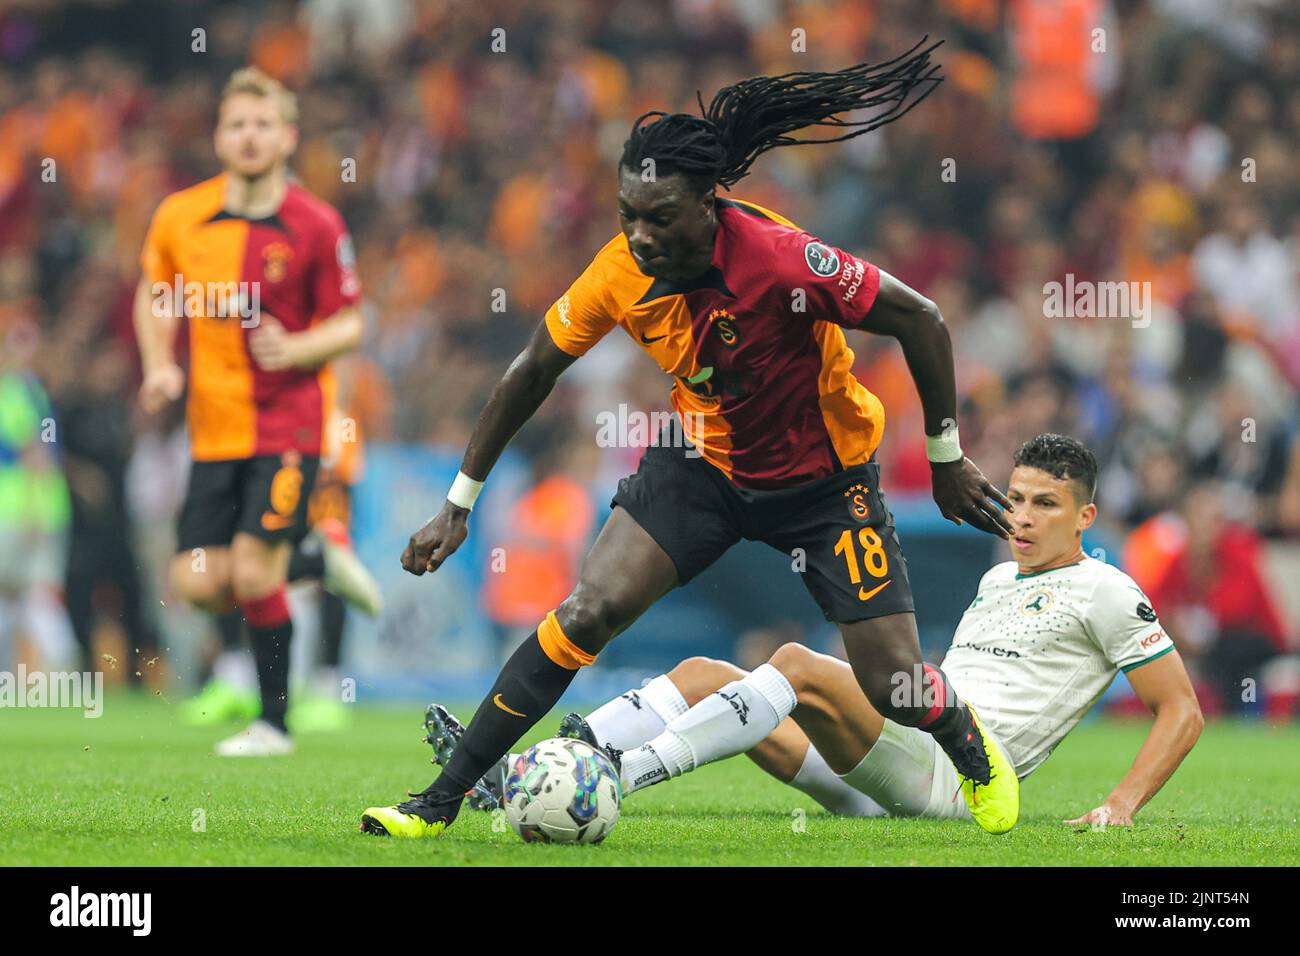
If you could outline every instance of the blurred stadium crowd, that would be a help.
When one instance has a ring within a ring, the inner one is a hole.
[[[943,39],[944,86],[905,121],[843,145],[774,151],[735,191],[870,259],[938,302],[954,336],[966,451],[1000,484],[1017,443],[1042,430],[1068,431],[1091,443],[1101,462],[1101,519],[1125,542],[1121,561],[1145,588],[1212,697],[1227,707],[1269,666],[1283,688],[1300,635],[1294,582],[1300,577],[1300,165],[1300,10],[1280,0],[825,0],[599,0],[545,3],[336,0],[274,2],[17,0],[0,9],[0,609],[14,619],[25,591],[30,635],[57,634],[64,607],[81,646],[104,620],[116,620],[137,646],[156,647],[157,580],[186,476],[182,409],[149,420],[134,405],[139,369],[129,314],[145,227],[162,196],[217,172],[210,142],[218,91],[230,71],[251,61],[300,93],[302,140],[294,165],[305,186],[340,209],[355,236],[369,327],[364,353],[347,361],[347,409],[368,441],[462,446],[489,390],[545,310],[616,229],[614,164],[633,117],[648,109],[695,110],[695,99],[741,77],[892,57],[926,34]],[[535,494],[521,498],[518,525],[543,542],[528,600],[545,610],[564,596],[592,523],[563,519],[581,499],[599,515],[615,478],[634,469],[638,448],[597,448],[597,414],[616,408],[666,409],[667,382],[633,344],[613,335],[572,371],[517,444],[536,472]],[[929,493],[920,409],[898,347],[859,335],[856,373],[890,410],[881,458],[891,499]],[[1149,283],[1147,317],[1048,317],[1044,285],[1071,280]],[[537,620],[501,586],[484,596],[501,622]],[[505,289],[506,311],[493,311],[495,289]]]

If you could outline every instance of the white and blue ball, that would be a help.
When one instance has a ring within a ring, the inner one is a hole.
[[[505,806],[507,818],[513,829],[527,842],[577,843],[588,844],[600,842],[612,830],[620,814],[621,786],[618,773],[604,753],[578,740],[553,738],[541,742],[515,757],[510,764],[505,789]]]

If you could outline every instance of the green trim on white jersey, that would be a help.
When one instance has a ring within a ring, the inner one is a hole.
[[[1027,573],[1016,571],[1015,580],[1021,580],[1034,577],[1054,571],[1057,571],[1076,566],[1082,562],[1085,558],[1080,558],[1079,560],[1066,565],[1062,565],[1058,567],[1029,572]]]
[[[1172,644],[1159,652],[1146,659],[1124,666],[1121,670],[1126,674],[1135,669],[1162,657],[1175,649]]]

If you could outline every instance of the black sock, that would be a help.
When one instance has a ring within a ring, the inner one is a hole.
[[[508,751],[510,747],[555,705],[573,680],[577,671],[558,665],[545,654],[538,640],[537,633],[533,632],[508,660],[491,690],[480,706],[443,772],[426,792],[436,798],[460,798]]]
[[[322,579],[325,573],[325,561],[323,548],[315,537],[309,535],[298,544],[292,553],[288,567],[287,580],[291,582],[306,579]]]
[[[942,745],[955,744],[965,737],[972,723],[969,710],[961,700],[941,669],[929,664],[922,664],[923,671],[928,683],[924,690],[933,704],[926,708],[918,727],[932,734]]]
[[[922,664],[927,680],[927,698],[931,703],[921,721],[917,726],[933,735],[936,741],[952,761],[959,774],[973,779],[982,784],[988,784],[990,767],[982,742],[982,736],[975,725],[970,709],[960,698],[942,671],[933,665]]]
[[[964,742],[966,737],[974,730],[973,720],[968,706],[958,699],[955,704],[949,705],[939,719],[924,729],[931,733],[946,751]]]
[[[339,668],[341,661],[341,644],[346,618],[346,606],[343,599],[324,591],[321,595],[320,608],[321,629],[317,666],[327,668]]]
[[[238,651],[243,647],[244,621],[242,613],[236,608],[216,616],[216,620],[223,651]]]
[[[286,731],[287,700],[289,679],[289,651],[293,630],[284,589],[280,589],[270,595],[242,602],[241,606],[250,631],[250,640],[257,672],[262,706],[261,719],[282,731]]]

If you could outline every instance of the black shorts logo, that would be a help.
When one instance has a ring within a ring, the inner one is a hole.
[[[870,493],[866,486],[858,483],[853,485],[843,493],[847,500],[849,513],[854,520],[860,523],[866,523],[870,517],[869,497]]]
[[[262,527],[268,531],[280,531],[291,526],[301,498],[304,477],[301,467],[301,457],[299,453],[291,451],[282,455],[281,466],[272,478],[269,493],[270,509],[263,513],[261,520]]]

